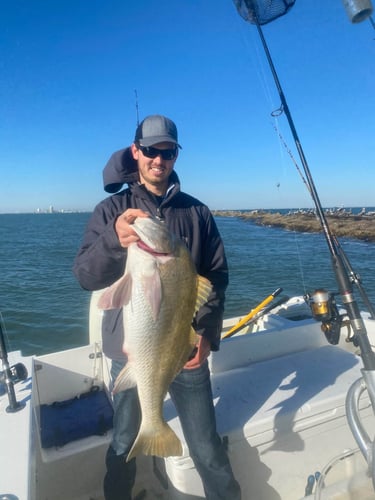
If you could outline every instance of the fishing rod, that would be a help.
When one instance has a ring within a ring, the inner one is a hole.
[[[264,307],[257,312],[253,314],[253,310],[249,313],[250,317],[248,317],[246,322],[240,324],[240,322],[222,336],[222,339],[225,339],[234,335],[235,335],[244,328],[249,326],[257,322],[261,318],[269,313],[275,309],[281,306],[291,299],[287,296],[284,296],[275,302],[270,303],[265,307]]]
[[[273,293],[268,296],[260,303],[235,325],[227,332],[222,336],[222,340],[230,337],[237,333],[248,324],[250,320],[254,319],[258,314],[263,309],[277,296],[282,292],[282,287],[276,289]]]
[[[353,294],[352,284],[342,257],[338,249],[335,238],[331,234],[315,185],[287,102],[262,30],[261,26],[270,22],[286,14],[293,6],[296,0],[271,0],[267,1],[261,0],[233,0],[240,15],[247,21],[256,26],[281,102],[281,109],[285,113],[301,162],[304,171],[311,196],[315,205],[317,214],[331,255],[332,264],[342,301],[348,315],[354,334],[355,343],[359,346],[365,370],[375,372],[375,357],[368,338],[366,328],[357,303]],[[352,11],[353,16],[357,16],[353,22],[359,22],[359,14],[354,7]],[[369,12],[371,15],[372,7]]]

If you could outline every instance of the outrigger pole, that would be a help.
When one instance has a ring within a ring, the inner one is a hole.
[[[337,241],[331,234],[307,161],[294,124],[292,117],[263,33],[261,25],[266,24],[287,13],[294,4],[296,0],[276,0],[272,1],[256,0],[234,0],[237,9],[243,18],[256,26],[281,100],[281,109],[285,113],[306,177],[310,193],[315,205],[318,218],[320,222],[330,251],[334,272],[343,304],[347,312],[354,334],[354,341],[360,349],[364,367],[366,371],[375,371],[375,356],[371,348],[364,322],[360,314],[360,310],[353,294],[352,284],[342,256],[338,248]],[[374,406],[375,398],[370,395]]]

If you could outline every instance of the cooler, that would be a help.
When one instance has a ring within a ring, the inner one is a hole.
[[[257,362],[225,372],[213,374],[212,383],[219,433],[228,444],[229,455],[235,475],[241,485],[244,500],[298,500],[304,496],[308,476],[322,469],[332,458],[347,449],[357,447],[346,420],[345,401],[348,389],[355,380],[361,377],[361,360],[356,356],[336,346],[324,345],[312,349]],[[170,483],[171,499],[204,498],[201,481],[184,445],[185,452],[183,457],[170,457],[165,460],[166,473]],[[182,439],[182,433],[171,402],[167,401],[166,407],[167,417],[174,416],[171,425]],[[364,398],[361,410],[364,421],[372,424],[372,407]]]

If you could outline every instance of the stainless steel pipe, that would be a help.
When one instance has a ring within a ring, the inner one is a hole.
[[[370,17],[373,11],[371,0],[342,0],[346,11],[349,18],[352,23],[358,23],[363,21]]]

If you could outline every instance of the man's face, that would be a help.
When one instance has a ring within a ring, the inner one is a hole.
[[[137,160],[140,179],[141,183],[145,184],[148,189],[156,194],[164,194],[168,186],[168,180],[173,168],[178,155],[178,149],[175,144],[168,142],[162,142],[147,148],[141,146],[137,147],[134,143],[132,146],[132,151],[134,159]],[[163,153],[168,160],[162,157]],[[153,158],[149,156],[155,156]]]

